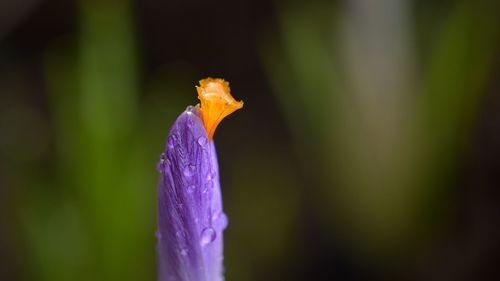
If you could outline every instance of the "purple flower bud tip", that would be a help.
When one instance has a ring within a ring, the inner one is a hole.
[[[158,198],[158,230],[156,234],[158,241],[159,267],[159,281],[223,281],[223,231],[227,225],[227,218],[222,209],[222,201],[219,181],[218,166],[214,142],[210,140],[206,127],[202,119],[203,113],[203,103],[201,107],[188,107],[177,119],[173,125],[167,139],[166,150],[161,155],[157,168],[161,174]]]

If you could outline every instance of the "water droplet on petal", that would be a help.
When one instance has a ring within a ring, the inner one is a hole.
[[[179,252],[181,256],[187,256],[188,254],[188,249],[183,248],[183,250],[182,248]]]
[[[209,172],[206,176],[206,180],[209,181],[213,180],[215,177],[215,173],[211,172]]]
[[[176,236],[179,237],[183,237],[184,235],[184,233],[183,232],[179,230],[179,231],[176,232]]]
[[[216,224],[220,225],[222,229],[225,229],[227,227],[228,223],[228,219],[226,214],[220,211],[216,211],[212,216],[212,220],[214,224]]]
[[[187,192],[189,193],[193,193],[195,191],[196,187],[195,185],[191,185],[187,187]]]
[[[191,105],[190,105],[186,107],[185,111],[187,112],[191,112],[195,107]]]
[[[212,227],[208,227],[204,229],[201,234],[201,244],[204,245],[208,244],[212,242],[216,239],[216,232]]]
[[[228,223],[228,218],[226,214],[224,213],[222,213],[219,219],[220,220],[220,224],[223,230],[224,229],[227,227]]]
[[[199,137],[197,141],[200,146],[204,146],[207,142],[207,138],[203,136]]]
[[[157,231],[156,230],[155,235],[157,239],[162,239],[162,233],[161,235],[160,231]]]
[[[170,164],[168,159],[166,158],[166,154],[164,153],[163,152],[160,156],[160,159],[156,166],[156,169],[161,173],[163,173],[164,169],[164,163],[167,161],[167,164]]]
[[[194,165],[188,165],[185,167],[183,172],[186,177],[190,177],[193,176],[194,173],[196,168]]]

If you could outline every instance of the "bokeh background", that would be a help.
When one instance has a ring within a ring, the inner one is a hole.
[[[1,0],[0,5],[0,281],[156,280],[155,226],[158,173],[154,170],[171,124],[186,106],[197,103],[194,86],[199,79],[209,76],[229,79],[235,98],[245,100],[245,107],[224,121],[216,133],[224,201],[230,224],[225,233],[226,281],[304,280],[500,280],[500,80],[500,2],[495,0],[415,0],[275,1],[87,0]]]

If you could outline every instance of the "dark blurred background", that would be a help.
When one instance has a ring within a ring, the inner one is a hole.
[[[495,0],[419,1],[400,0],[284,1],[78,0],[1,0],[0,5],[0,281],[21,280],[156,280],[155,230],[157,174],[155,166],[172,122],[187,105],[196,104],[195,83],[206,76],[222,77],[230,81],[235,98],[245,100],[245,107],[223,122],[216,134],[224,201],[230,224],[225,233],[226,281],[297,280],[500,280],[500,73],[500,2]]]

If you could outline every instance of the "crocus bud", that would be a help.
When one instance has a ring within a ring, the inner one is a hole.
[[[161,156],[157,167],[161,174],[158,198],[158,227],[159,281],[223,281],[223,231],[227,225],[227,218],[223,211],[216,153],[215,147],[208,134],[203,118],[203,102],[201,107],[188,107],[177,119],[173,125],[169,134],[165,151]],[[211,115],[218,116],[211,106]],[[213,122],[206,120],[213,126]]]

